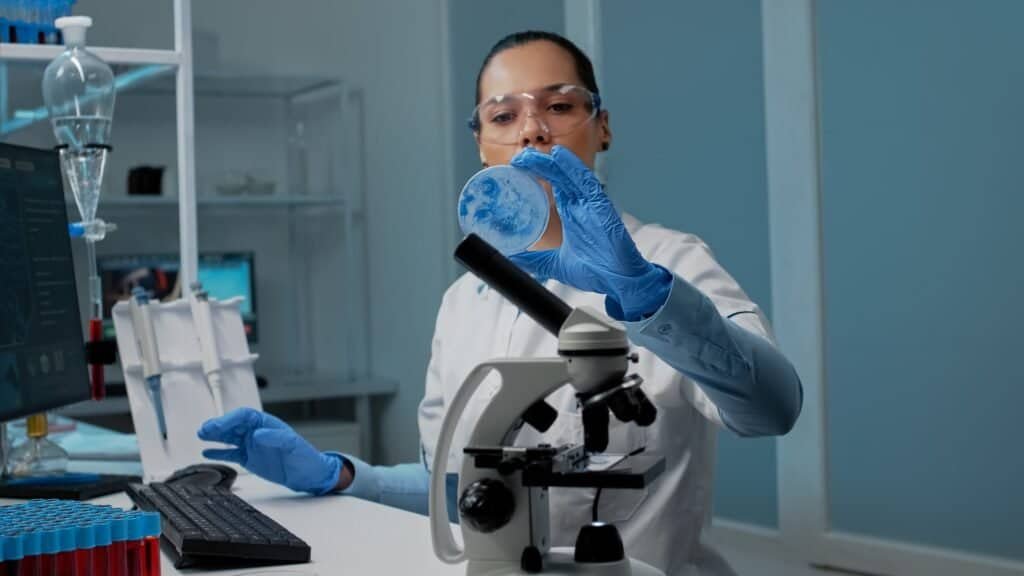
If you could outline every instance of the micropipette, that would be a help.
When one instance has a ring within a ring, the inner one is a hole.
[[[161,369],[156,337],[151,314],[149,296],[142,287],[136,286],[132,291],[131,312],[134,331],[141,361],[143,368],[143,375],[151,396],[157,418],[158,429],[162,437],[166,440],[167,436],[167,430],[165,416],[162,403],[161,384]]]
[[[190,302],[194,326],[199,342],[203,369],[212,395],[216,413],[219,416],[224,414],[222,394],[221,365],[212,318],[211,306],[207,292],[203,291],[200,283],[195,281],[192,285],[192,291]]]

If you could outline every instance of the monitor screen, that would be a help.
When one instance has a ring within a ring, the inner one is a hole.
[[[0,144],[0,422],[88,399],[90,390],[61,173],[57,153]]]
[[[105,317],[109,319],[112,307],[119,301],[129,299],[133,288],[141,285],[156,299],[167,302],[181,298],[182,290],[179,278],[180,261],[176,255],[137,254],[139,255],[105,256],[98,258],[98,268],[103,288]],[[212,299],[224,300],[238,296],[244,297],[240,309],[248,340],[255,341],[258,335],[255,296],[253,255],[249,253],[204,253],[199,256],[199,280]],[[109,338],[114,336],[113,323],[108,320],[104,326]]]

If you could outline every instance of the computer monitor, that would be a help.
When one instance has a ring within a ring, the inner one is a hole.
[[[179,272],[181,262],[176,254],[135,254],[133,255],[105,256],[100,257],[97,264],[102,283],[105,314],[105,331],[108,337],[113,337],[114,330],[110,312],[115,303],[130,298],[132,289],[136,286],[142,286],[155,298],[161,301],[171,301],[180,298],[182,294]],[[256,309],[253,253],[244,252],[232,253],[202,253],[199,258],[199,281],[212,298],[223,300],[238,296],[245,298],[239,305],[246,333],[250,342],[256,342],[258,335],[258,327]]]
[[[88,399],[90,389],[63,187],[58,155],[54,152],[0,144],[0,423]]]

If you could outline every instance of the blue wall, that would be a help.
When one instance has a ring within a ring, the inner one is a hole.
[[[534,29],[565,33],[565,12],[563,2],[547,0],[519,0],[515,3],[474,0],[451,0],[449,17],[452,48],[452,99],[454,104],[455,138],[455,179],[458,189],[453,191],[452,208],[463,183],[481,168],[477,146],[466,124],[475,106],[475,88],[476,78],[484,58],[494,44],[505,35],[523,30]]]
[[[1024,559],[1024,543],[1019,524],[1024,515],[1024,458],[1012,442],[1018,435],[1024,396],[1019,361],[1022,341],[1018,318],[1024,287],[1024,266],[1021,259],[1024,167],[1024,72],[1022,68],[1024,3],[1018,1],[888,0],[868,2],[820,2],[818,14],[823,117],[823,179],[831,519],[838,530]]]
[[[605,163],[610,194],[620,208],[640,218],[698,234],[711,246],[719,260],[738,280],[754,300],[770,313],[770,288],[760,5],[756,0],[647,1],[640,10],[634,2],[602,2],[603,78],[598,78],[610,113],[614,141]],[[715,500],[716,515],[768,526],[778,525],[775,440],[771,439],[740,439],[725,431],[718,436],[720,445]]]

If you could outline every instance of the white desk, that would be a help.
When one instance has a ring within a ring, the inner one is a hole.
[[[240,476],[236,482],[237,494],[297,535],[312,547],[312,563],[279,567],[324,576],[359,575],[465,575],[465,564],[447,566],[435,557],[431,543],[428,518],[415,514],[344,496],[312,497],[295,493],[252,476]],[[209,573],[226,576],[250,572],[270,571],[271,567],[206,572],[192,569],[179,571],[172,566],[168,557],[163,557],[162,576]],[[125,494],[97,499],[93,502],[129,508],[133,505]],[[0,505],[15,503],[0,499]]]

